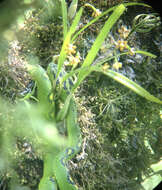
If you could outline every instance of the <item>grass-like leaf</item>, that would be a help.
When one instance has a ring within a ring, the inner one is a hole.
[[[107,35],[112,27],[117,21],[123,13],[125,9],[124,5],[121,4],[121,5],[116,8],[113,13],[106,22],[104,26],[101,30],[95,41],[90,50],[87,56],[84,61],[82,66],[85,67],[83,66],[88,66],[92,63],[96,56],[99,50]]]
[[[70,31],[68,31],[63,44],[60,54],[58,61],[58,70],[56,78],[58,77],[62,67],[66,58],[66,48],[69,43],[70,43],[72,35],[73,35],[76,30],[76,28],[80,20],[81,14],[82,16],[83,8],[80,8],[80,9],[77,13],[69,30]]]
[[[117,6],[114,6],[110,8],[98,16],[96,17],[88,23],[82,28],[73,36],[72,41],[74,41],[78,36],[78,35],[92,24],[99,20],[100,18],[106,15],[112,11],[116,10],[114,9],[119,5],[115,5]],[[150,7],[148,4],[142,3],[133,2],[131,3],[123,3],[123,4],[125,7],[130,6],[135,6],[135,5],[139,6],[143,6]]]
[[[144,54],[142,55],[148,56],[152,58],[156,58],[157,56],[149,52],[141,50],[136,50],[135,53]]]
[[[71,21],[72,20],[76,13],[78,2],[78,0],[73,0],[71,3],[69,8],[68,9],[68,17]]]
[[[120,17],[123,13],[125,10],[125,8],[123,4],[117,6],[113,13],[111,15],[105,23],[105,24],[101,30],[95,41],[90,50],[83,63],[82,68],[90,66],[94,60],[101,46],[110,30]],[[89,75],[91,71],[86,69],[87,70],[82,70],[79,72],[78,79],[72,90],[72,94],[74,91],[80,84],[85,78],[85,77]]]
[[[159,162],[151,165],[151,168],[153,171],[152,175],[148,177],[147,176],[143,176],[144,178],[143,182],[141,184],[144,188],[144,190],[150,190],[155,188],[162,180],[162,176],[160,175],[162,172],[162,161]]]
[[[110,57],[111,56],[105,57],[99,61],[94,64],[98,66],[101,65],[106,62],[110,62],[108,61],[112,60],[116,58],[117,60],[117,58],[125,55],[129,55],[131,53],[129,51],[121,53],[120,53]],[[137,50],[133,52],[136,53],[144,55],[152,58],[156,58],[157,56],[149,52],[148,52],[141,50]]]
[[[65,0],[62,0],[61,3],[62,11],[63,25],[63,31],[64,41],[65,39],[65,38],[67,34],[67,26],[68,22],[67,13],[67,9]]]
[[[119,73],[109,69],[110,70],[104,71],[101,69],[103,68],[95,67],[94,65],[94,71],[101,72],[106,75],[117,81],[127,87],[131,90],[150,101],[157,103],[162,104],[162,101],[157,98],[149,93],[149,92],[139,85],[126,77]]]
[[[117,7],[115,6],[113,7],[112,7],[107,10],[98,16],[96,17],[88,23],[83,27],[73,36],[72,41],[74,41],[79,35],[79,34],[91,25],[97,21],[102,17],[112,11]]]

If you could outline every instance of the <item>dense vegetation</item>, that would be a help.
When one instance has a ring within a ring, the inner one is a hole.
[[[6,190],[11,189],[36,189],[43,190],[39,183],[42,177],[46,161],[44,157],[51,151],[51,146],[59,149],[65,146],[67,139],[68,127],[65,123],[70,119],[76,117],[80,127],[82,139],[81,148],[76,141],[78,148],[72,158],[67,158],[68,178],[70,175],[78,188],[84,190],[127,190],[152,189],[160,182],[162,166],[160,161],[162,152],[161,141],[162,137],[161,120],[162,116],[161,105],[161,76],[162,72],[161,65],[161,43],[160,39],[162,31],[161,23],[158,15],[146,4],[133,2],[129,3],[120,0],[112,1],[99,0],[83,1],[62,1],[55,0],[23,1],[18,1],[12,7],[9,0],[4,0],[0,5],[0,21],[1,25],[0,32],[0,120],[0,189]],[[53,186],[48,185],[47,190],[54,188],[55,179],[62,190],[57,172],[49,175],[56,175],[53,180],[46,181]],[[69,109],[75,109],[70,102],[72,96],[78,111],[78,117],[74,115],[69,116]],[[56,126],[56,132],[47,135],[45,130]],[[58,65],[52,74],[49,70],[51,62]],[[48,117],[52,109],[56,105],[52,120]],[[34,76],[29,65],[39,72]],[[77,10],[71,6],[71,2],[77,4]],[[50,157],[57,163],[54,152]],[[52,88],[52,103],[49,95]],[[63,162],[67,155],[63,153]],[[68,182],[63,185],[66,190]],[[69,8],[66,13],[66,4]],[[73,80],[73,86],[69,81]],[[42,77],[47,74],[47,78]],[[64,89],[65,84],[68,89]],[[53,86],[54,82],[58,85]],[[68,72],[67,78],[64,78]]]

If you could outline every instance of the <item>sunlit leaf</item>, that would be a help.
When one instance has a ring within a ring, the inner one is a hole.
[[[125,10],[125,8],[123,4],[122,4],[118,6],[117,6],[113,13],[111,15],[105,23],[103,27],[100,32],[91,48],[82,65],[82,68],[90,66],[94,60],[99,50],[107,35],[113,26],[124,12]],[[78,76],[78,79],[72,90],[72,92],[76,89],[85,78],[85,77],[89,75],[91,71],[86,69],[85,70],[81,70]]]

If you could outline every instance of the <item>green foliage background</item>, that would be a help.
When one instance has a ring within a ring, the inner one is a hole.
[[[149,177],[151,169],[150,165],[159,161],[162,153],[161,140],[162,135],[161,130],[161,120],[159,115],[160,105],[155,104],[143,99],[111,79],[93,72],[83,83],[75,94],[79,107],[79,120],[81,127],[85,144],[81,153],[83,157],[77,164],[77,171],[71,163],[70,168],[71,174],[78,186],[82,189],[90,190],[97,189],[104,190],[129,189],[133,190],[142,189],[141,182],[144,175]],[[8,133],[14,125],[12,116],[16,117],[13,113],[15,109],[14,105],[8,104],[5,102],[1,104],[0,113],[0,144],[1,152],[0,157],[1,181],[6,190],[10,180],[13,185],[18,178],[19,184],[35,189],[42,174],[42,170],[41,151],[39,151],[39,142],[36,147],[32,138],[27,138],[23,136],[19,139],[16,138],[16,132],[14,138]],[[31,5],[37,8],[25,21],[25,26],[14,33],[19,41],[21,48],[18,55],[22,58],[25,55],[32,52],[40,59],[42,66],[46,68],[53,55],[59,54],[63,40],[61,20],[52,15],[54,8],[46,7],[42,13],[42,1],[35,2]],[[12,10],[7,18],[5,12],[0,11],[0,22],[2,27],[0,27],[1,39],[6,48],[2,44],[3,55],[1,52],[0,67],[0,96],[13,102],[19,96],[23,89],[28,88],[29,81],[29,77],[21,66],[14,70],[15,65],[8,63],[7,47],[9,44],[5,41],[4,32],[11,24],[29,5],[17,0],[16,6],[9,7],[11,1],[7,0],[0,3],[0,9]],[[148,41],[150,34],[144,34],[145,36],[137,34],[132,41],[134,47],[138,46],[159,56],[155,61],[141,56],[138,63],[131,66],[136,74],[136,81],[141,84],[151,93],[157,97],[161,97],[161,63],[160,51],[155,45],[151,46]],[[76,42],[81,51],[87,52],[89,44],[92,44],[97,34],[92,25],[89,29],[82,34]],[[103,10],[112,4],[106,5],[104,0],[101,4],[95,1],[90,2]],[[159,36],[162,31],[161,26],[151,33],[152,37]],[[90,15],[90,11],[86,10],[83,18],[88,19]],[[13,141],[13,147],[6,148],[8,141]],[[22,59],[16,58],[17,65],[22,63]],[[96,24],[99,32],[101,24],[104,20]],[[126,63],[122,71],[126,71],[127,66]],[[85,2],[80,0],[79,7]],[[142,44],[140,40],[146,38]],[[139,8],[139,12],[145,10]],[[24,147],[24,143],[27,143],[27,147]],[[13,179],[16,173],[17,179]],[[26,154],[27,149],[31,150]],[[58,11],[55,15],[59,15]],[[16,186],[12,188],[20,188]],[[21,125],[15,124],[20,127]]]

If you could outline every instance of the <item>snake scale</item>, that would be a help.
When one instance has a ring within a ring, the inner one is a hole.
[[[73,97],[72,97],[69,104],[68,111],[64,119],[65,124],[66,122],[67,138],[67,146],[60,150],[49,144],[49,150],[45,153],[43,158],[44,166],[43,176],[39,184],[39,190],[77,190],[78,188],[74,183],[69,174],[67,165],[67,161],[71,159],[79,152],[81,145],[81,135],[80,128],[77,122],[77,108]],[[53,63],[48,64],[47,73],[40,65],[36,64],[28,65],[27,69],[32,79],[36,82],[37,90],[37,96],[41,110],[43,106],[42,116],[48,120],[52,121],[57,125],[56,119],[59,109],[59,104],[56,103],[60,101],[64,104],[67,97],[70,92],[70,89],[73,84],[72,80],[68,79],[64,81],[62,86],[60,86],[62,77],[65,76],[66,72],[62,67],[62,69],[57,79],[56,80],[57,68],[57,64]]]

